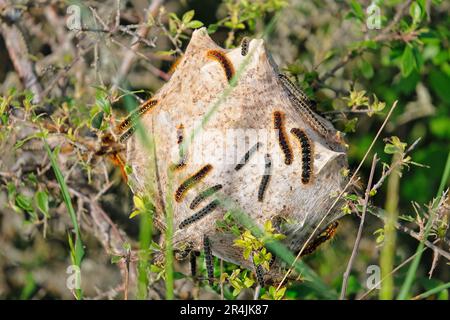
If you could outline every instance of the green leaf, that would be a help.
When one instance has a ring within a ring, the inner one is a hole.
[[[212,34],[216,32],[218,29],[219,25],[217,24],[210,24],[207,29],[208,33],[208,34]]]
[[[371,63],[367,62],[366,60],[362,60],[361,64],[360,62],[360,67],[362,75],[367,79],[371,79],[374,75],[374,71]]]
[[[364,12],[361,5],[358,1],[354,0],[351,0],[350,5],[352,9],[352,11],[356,18],[357,18],[362,21],[364,20]]]
[[[182,22],[185,24],[187,24],[191,21],[194,16],[195,12],[194,10],[191,10],[185,13],[184,14],[182,18]]]
[[[416,60],[411,47],[412,46],[406,45],[401,59],[401,72],[403,77],[405,77],[409,76],[412,71],[417,67],[416,62]]]
[[[49,209],[49,205],[48,196],[47,192],[43,191],[38,191],[35,195],[36,204],[38,208],[46,218],[50,218]]]
[[[433,69],[430,73],[429,77],[429,81],[431,88],[444,102],[449,103],[450,103],[450,92],[449,88],[448,83],[450,83],[450,76],[449,76],[442,72],[434,70]]]
[[[26,195],[20,194],[18,195],[17,195],[15,201],[17,206],[27,212],[33,212],[33,209],[32,202],[31,198],[24,196]]]
[[[122,256],[118,255],[113,255],[111,258],[111,262],[112,264],[116,264],[120,262],[123,258]]]
[[[129,216],[129,219],[131,219],[139,215],[140,213],[141,215],[141,211],[137,210],[133,211]]]
[[[420,22],[422,17],[422,10],[420,6],[417,2],[416,2],[415,1],[411,3],[409,10],[410,16],[412,17],[414,25]]]
[[[155,52],[156,55],[161,56],[170,56],[175,54],[176,52],[176,50],[168,50],[166,51],[159,51]]]
[[[190,22],[185,26],[188,28],[195,29],[199,28],[203,26],[203,23],[201,21],[197,20],[194,20]]]
[[[102,111],[95,114],[91,121],[91,126],[96,129],[100,129],[101,126],[103,121],[104,116],[104,112]]]

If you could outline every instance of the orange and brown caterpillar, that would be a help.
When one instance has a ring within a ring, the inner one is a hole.
[[[293,156],[292,149],[289,143],[288,138],[286,134],[284,123],[285,116],[283,112],[278,111],[273,112],[274,129],[277,130],[278,136],[278,141],[281,149],[284,155],[284,161],[286,165],[290,165],[291,164],[293,160]]]
[[[206,176],[212,169],[212,165],[208,164],[204,166],[198,171],[193,175],[184,181],[177,189],[175,193],[175,201],[180,202],[183,198],[187,191]]]
[[[204,249],[205,263],[208,276],[209,284],[213,286],[214,278],[214,270],[213,257],[212,253],[210,240],[208,236],[204,234],[203,239],[203,245]]]
[[[311,108],[313,104],[305,94],[300,90],[283,74],[279,74],[279,78],[288,95],[290,99],[296,107],[300,112],[300,114],[311,127],[317,132],[321,135],[326,138],[329,136],[329,131],[321,121],[317,117]]]
[[[265,171],[260,183],[258,191],[258,201],[261,202],[263,201],[265,192],[269,183],[271,174],[271,168],[272,164],[271,159],[269,154],[265,154]]]
[[[145,101],[137,110],[133,112],[126,118],[117,126],[117,130],[118,132],[122,132],[133,125],[137,118],[140,117],[147,112],[157,105],[158,101],[159,100],[152,99],[148,99],[150,100]]]
[[[203,191],[193,199],[190,205],[190,209],[192,210],[196,209],[201,202],[218,191],[222,189],[223,186],[221,184],[217,184]]]
[[[182,229],[191,224],[199,220],[215,210],[219,205],[220,203],[218,199],[214,200],[203,208],[190,217],[185,219],[180,223],[179,228],[180,229]]]
[[[301,180],[303,184],[308,184],[312,180],[313,172],[313,161],[314,157],[313,152],[313,146],[311,141],[303,130],[296,128],[291,129],[291,133],[296,137],[299,142],[301,147],[302,159],[302,176]]]
[[[258,142],[253,146],[245,153],[243,157],[235,167],[235,170],[238,171],[245,165],[247,164],[251,156],[259,149],[262,144],[263,143]]]
[[[234,67],[230,60],[228,58],[225,53],[219,50],[209,50],[207,53],[207,57],[216,61],[221,65],[228,81],[230,81],[234,75],[235,72]]]
[[[320,245],[332,238],[335,234],[338,226],[338,222],[336,221],[326,227],[324,231],[310,243],[308,244],[301,254],[302,256],[310,254],[316,250]]]

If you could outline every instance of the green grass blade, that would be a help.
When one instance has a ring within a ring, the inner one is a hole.
[[[46,140],[44,138],[44,144],[50,160],[54,172],[61,191],[62,196],[67,209],[71,219],[73,225],[75,236],[75,246],[71,253],[73,258],[73,262],[81,271],[81,263],[85,253],[84,250],[79,226],[75,211],[73,207],[69,191],[63,175],[56,160],[55,154],[51,150]],[[75,294],[77,299],[82,299],[83,294],[81,288],[75,290]]]
[[[413,298],[416,300],[424,299],[434,294],[436,294],[440,292],[449,288],[450,288],[450,282],[447,282],[447,283],[440,285],[434,288],[419,295]]]
[[[149,284],[148,273],[150,262],[151,257],[149,249],[151,244],[153,231],[153,227],[152,212],[146,211],[140,215],[139,241],[141,251],[138,266],[138,287],[137,298],[144,301],[147,297],[148,287]]]
[[[173,234],[173,208],[172,195],[171,191],[173,186],[173,173],[169,167],[168,172],[168,186],[167,190],[169,190],[166,195],[166,226],[165,241],[165,254],[166,292],[166,299],[170,300],[174,299],[174,277],[173,254],[173,246],[172,242]]]

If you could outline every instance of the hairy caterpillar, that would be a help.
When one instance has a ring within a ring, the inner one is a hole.
[[[122,143],[123,143],[131,137],[135,131],[135,127],[132,127],[130,128],[122,134],[119,138],[119,142]]]
[[[158,101],[154,99],[150,99],[146,101],[138,108],[138,110],[133,112],[126,118],[117,126],[117,131],[122,132],[133,125],[137,118],[141,116],[157,105]]]
[[[185,194],[193,185],[197,183],[207,175],[212,169],[212,165],[208,164],[204,166],[198,171],[193,175],[184,181],[177,189],[175,193],[175,201],[180,202],[183,198]]]
[[[191,276],[195,278],[196,277],[197,265],[197,256],[195,252],[193,251],[191,251],[190,254],[190,262]]]
[[[236,172],[237,171],[240,170],[243,166],[247,164],[251,156],[252,155],[257,151],[262,144],[263,143],[258,142],[248,150],[243,157],[235,167]]]
[[[265,191],[266,191],[268,184],[270,180],[271,168],[272,162],[271,164],[271,159],[269,154],[265,154],[265,171],[260,184],[258,191],[258,201],[261,202],[263,201]]]
[[[310,243],[309,243],[305,249],[302,253],[302,256],[310,254],[316,250],[319,246],[330,239],[335,235],[337,228],[339,224],[337,221],[335,221],[325,228],[325,230],[321,232],[321,234],[317,237]]]
[[[256,265],[256,263],[254,263],[255,268],[255,272],[258,283],[261,287],[264,287],[265,283],[264,278],[264,271],[262,265]]]
[[[298,99],[303,101],[312,108],[314,106],[315,102],[311,101],[307,95],[300,89],[296,86],[294,84],[287,76],[283,74],[279,74],[278,76],[281,81],[285,87],[286,88],[288,89],[291,94],[296,96]]]
[[[242,56],[246,56],[248,52],[249,46],[249,41],[250,41],[248,37],[244,37],[241,42],[241,54]]]
[[[190,209],[193,210],[197,208],[200,203],[208,197],[210,196],[221,189],[222,189],[223,186],[221,184],[217,184],[203,191],[193,199],[190,205]]]
[[[209,283],[211,285],[213,285],[214,279],[214,269],[213,258],[212,253],[210,240],[207,235],[203,235],[203,243],[205,259],[205,263],[207,271]]]
[[[228,81],[230,81],[234,75],[235,71],[234,72],[234,67],[230,60],[228,58],[225,53],[219,50],[209,50],[207,53],[207,57],[216,61],[221,65]]]
[[[185,219],[180,223],[179,228],[182,229],[190,224],[199,220],[216,209],[219,205],[220,204],[219,200],[216,199],[211,202],[203,208],[190,217]]]
[[[275,111],[273,114],[274,128],[278,133],[278,141],[281,149],[284,155],[286,165],[290,165],[292,163],[293,159],[292,149],[289,143],[288,138],[285,131],[284,122],[285,114],[279,111]]]
[[[287,92],[290,99],[294,104],[300,112],[300,114],[308,123],[312,128],[324,137],[329,137],[329,131],[323,124],[316,116],[310,107],[311,103],[307,97],[298,89],[295,86],[287,77],[283,75],[279,75],[279,78]]]
[[[181,247],[174,250],[176,260],[183,260],[187,258],[190,253],[191,253],[193,248],[193,244],[190,242],[185,242]]]
[[[303,184],[307,184],[311,181],[313,174],[313,157],[314,159],[313,151],[313,147],[310,140],[306,134],[303,130],[296,128],[291,129],[291,133],[297,138],[300,143],[302,155],[302,176],[301,180]]]

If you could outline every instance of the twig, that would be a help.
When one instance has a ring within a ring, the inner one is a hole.
[[[389,277],[413,260],[418,253],[416,253],[414,254],[404,261],[394,269],[388,274],[386,275],[379,281],[368,291],[358,298],[358,300],[362,300],[366,297],[374,290],[388,277]],[[422,252],[426,250],[428,248],[424,248],[424,249]]]
[[[405,233],[417,240],[421,241],[423,237],[422,238],[421,234],[414,231],[404,226],[397,222],[395,225],[396,229]],[[447,259],[450,260],[450,253],[437,246],[431,242],[427,240],[425,240],[424,244],[428,247],[434,251],[438,252],[441,255]],[[380,212],[384,211],[380,208],[377,208],[373,207],[375,208],[369,208],[369,213],[383,221],[386,219],[378,212]]]
[[[395,170],[401,165],[402,165],[405,159],[405,156],[411,152],[416,146],[421,139],[422,138],[418,138],[402,155],[402,157],[397,160],[390,165],[388,170],[384,171],[382,175],[378,181],[374,185],[371,191],[375,191],[379,189],[382,185],[386,178]]]
[[[130,50],[128,50],[123,58],[122,63],[117,74],[111,91],[114,92],[123,80],[128,73],[134,60],[136,52],[139,47],[139,41],[138,43],[139,38],[145,38],[149,30],[149,26],[147,24],[143,24],[137,31],[137,36],[139,37],[134,37],[131,43],[132,43]],[[163,4],[164,0],[153,0],[149,6],[145,17],[145,21],[148,21],[148,18],[155,15],[159,7]]]
[[[30,61],[27,44],[18,26],[14,25],[9,26],[5,23],[1,23],[0,28],[7,50],[15,69],[21,80],[25,88],[30,90],[33,94],[33,103],[41,103],[43,95],[41,85],[39,82],[35,72],[34,64]],[[0,5],[5,5],[4,0],[0,0]]]
[[[352,253],[350,258],[345,272],[344,272],[341,292],[340,296],[340,300],[345,299],[349,276],[355,259],[356,258],[360,243],[366,214],[370,193],[374,174],[376,166],[378,160],[376,153],[373,158],[372,165],[366,190],[363,208],[361,216],[361,219],[356,239],[354,245]]]

